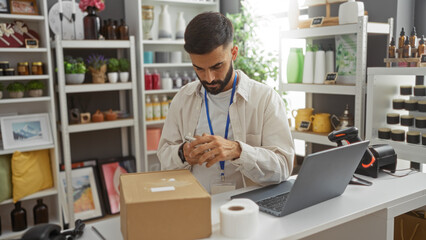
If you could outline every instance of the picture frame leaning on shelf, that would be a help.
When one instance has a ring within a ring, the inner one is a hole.
[[[9,0],[0,0],[0,14],[3,13],[10,13],[10,11]]]

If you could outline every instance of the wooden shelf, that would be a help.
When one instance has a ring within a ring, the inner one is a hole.
[[[132,88],[132,83],[130,82],[127,82],[123,83],[116,83],[90,84],[65,85],[65,92],[68,93],[74,93],[91,92],[112,91],[127,90],[131,90]]]
[[[26,103],[39,102],[43,102],[50,101],[51,99],[51,97],[47,96],[43,97],[32,97],[14,98],[9,98],[3,99],[5,98],[0,99],[0,104],[20,103]]]
[[[13,81],[36,80],[40,80],[49,79],[49,76],[47,75],[25,75],[27,76],[19,75],[15,75],[11,76],[0,76],[0,81]]]
[[[0,19],[20,20],[27,21],[42,21],[46,18],[44,16],[38,15],[29,15],[11,14],[0,14]]]
[[[68,128],[68,132],[71,133],[84,132],[109,129],[115,128],[128,127],[134,126],[135,122],[136,121],[132,118],[130,119],[120,119],[112,121],[96,122],[81,124],[77,124],[69,125]]]
[[[50,189],[43,190],[27,196],[19,200],[19,201],[23,201],[35,199],[41,198],[53,195],[55,195],[59,192],[54,188],[50,188]],[[13,199],[8,199],[1,202],[0,201],[0,205],[12,204],[13,203]],[[0,236],[3,237],[3,235]]]
[[[342,95],[355,95],[356,91],[356,89],[355,85],[337,85],[315,84],[306,84],[290,83],[288,84],[284,84],[283,87],[283,91],[297,91],[311,93],[331,94]]]

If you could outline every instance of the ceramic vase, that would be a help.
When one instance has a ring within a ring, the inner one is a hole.
[[[182,39],[184,38],[184,34],[186,26],[186,24],[185,20],[183,16],[184,13],[179,11],[176,23],[176,34],[175,34],[177,41],[178,39]]]
[[[79,74],[65,74],[65,78],[66,84],[82,84],[84,82],[85,78],[85,74],[83,73]]]
[[[315,72],[314,83],[317,84],[323,84],[324,82],[325,77],[326,73],[326,61],[325,52],[323,49],[319,49],[316,53],[315,58]]]
[[[116,83],[118,80],[118,72],[109,72],[108,74],[107,72],[108,80],[111,84],[112,83]]]
[[[20,92],[9,92],[9,97],[12,98],[22,98],[24,96],[24,92],[22,91],[18,91]]]
[[[326,73],[329,73],[334,72],[334,53],[333,49],[330,48],[330,49],[326,51],[325,55],[326,59]]]
[[[172,38],[171,24],[170,17],[168,10],[168,5],[162,5],[161,8],[161,12],[159,18],[159,22],[158,39],[163,40],[171,40]]]
[[[87,7],[87,11],[88,15],[83,18],[84,30],[84,39],[95,39],[95,40],[99,39],[100,27],[100,18],[97,16],[95,7]]]
[[[306,51],[305,57],[304,59],[303,78],[302,82],[306,84],[312,84],[314,81],[314,75],[315,57],[315,53],[309,46]]]
[[[120,72],[119,75],[120,81],[123,82],[128,82],[129,78],[129,72]]]
[[[144,35],[143,33],[144,40],[152,40],[151,31],[154,21],[154,7],[149,5],[143,5],[142,8],[142,24]]]
[[[28,91],[28,95],[31,97],[41,97],[43,94],[43,90],[41,89],[33,89],[35,90],[30,90]]]

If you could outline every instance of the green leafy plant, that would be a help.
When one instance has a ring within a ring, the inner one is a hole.
[[[99,54],[91,54],[86,60],[86,62],[88,66],[93,68],[93,69],[97,70],[101,69],[102,66],[106,64],[107,64],[108,61],[103,55]]]
[[[242,0],[241,3],[241,8],[239,13],[231,14],[227,14],[227,16],[233,24],[234,30],[234,37],[233,44],[239,47],[239,54],[234,63],[234,67],[241,70],[252,79],[262,83],[264,83],[268,80],[278,81],[278,66],[277,53],[267,52],[256,34],[256,30],[258,27],[253,12],[253,10],[248,1]],[[282,92],[275,88],[276,91],[282,96],[288,111],[288,103],[285,97],[286,93]]]
[[[129,60],[125,58],[121,58],[120,60],[119,58],[119,66],[120,72],[128,72],[130,67],[130,65]]]
[[[64,60],[64,66],[66,75],[67,74],[82,74],[86,72],[87,70],[86,66],[82,58],[73,58],[70,56],[66,56]]]
[[[7,89],[7,91],[12,92],[24,92],[25,90],[26,89],[24,84],[19,82],[15,82],[8,84]]]
[[[32,80],[34,81],[29,81],[26,85],[26,89],[29,90],[34,90],[43,89],[45,88],[45,84],[41,81],[37,80]]]
[[[107,66],[108,72],[118,72],[119,70],[119,60],[115,58],[110,58],[109,60],[108,58],[108,62]]]

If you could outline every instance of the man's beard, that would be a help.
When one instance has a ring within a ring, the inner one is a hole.
[[[221,92],[223,91],[223,90],[227,85],[230,81],[232,77],[233,69],[233,64],[231,63],[228,71],[226,75],[224,80],[214,80],[210,83],[200,79],[200,78],[197,73],[198,80],[199,78],[206,91],[214,95],[216,95]],[[210,86],[218,84],[220,85],[217,87],[210,87]]]

